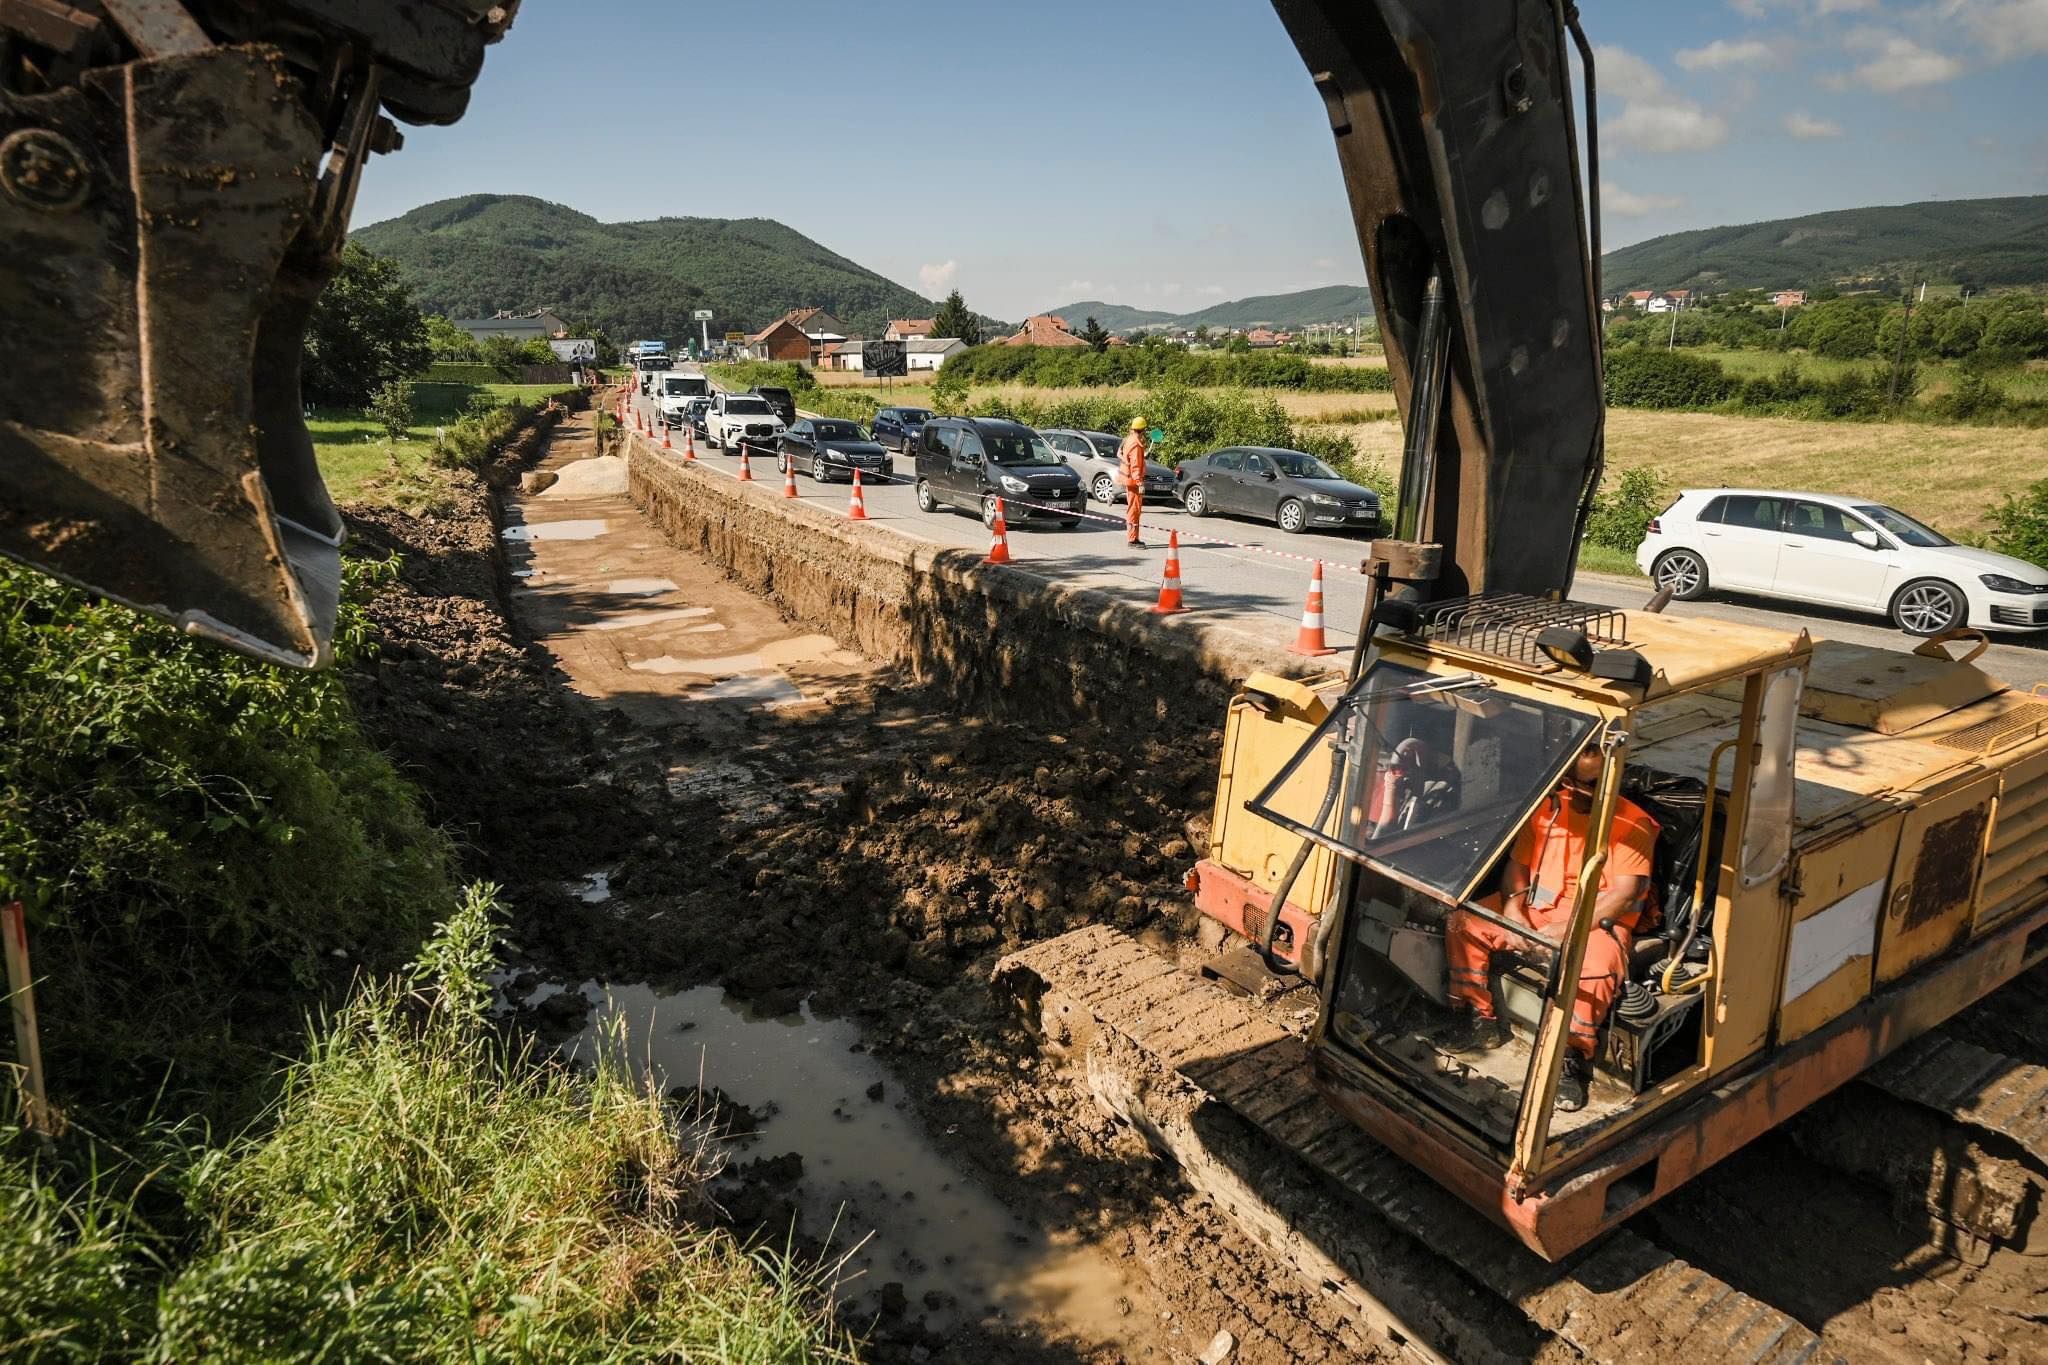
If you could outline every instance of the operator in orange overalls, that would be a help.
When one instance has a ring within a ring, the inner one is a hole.
[[[1126,492],[1127,512],[1127,545],[1142,548],[1146,545],[1141,538],[1142,499],[1148,447],[1144,418],[1134,416],[1119,451],[1121,479]]]
[[[1658,823],[1632,801],[1618,797],[1596,904],[1594,929],[1587,942],[1568,1038],[1569,1047],[1557,1095],[1558,1108],[1572,1112],[1584,1107],[1599,1028],[1627,979],[1630,949],[1647,910]],[[1515,839],[1503,875],[1497,912],[1555,944],[1568,925],[1576,897],[1603,759],[1597,745],[1588,745],[1577,757],[1557,791],[1539,807]],[[1527,949],[1528,942],[1484,918],[1460,909],[1446,919],[1446,945],[1452,1001],[1462,1017],[1440,1046],[1452,1054],[1471,1055],[1495,1049],[1512,1039],[1510,1029],[1496,1018],[1487,979],[1492,954]]]

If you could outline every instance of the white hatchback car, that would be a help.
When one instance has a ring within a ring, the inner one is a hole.
[[[1864,498],[1768,490],[1688,490],[1650,523],[1635,556],[1641,569],[1677,599],[1693,600],[1712,588],[1857,609],[1888,615],[1901,630],[1924,637],[1963,625],[1997,631],[2048,630],[2048,569],[2005,555],[1958,545],[1900,512]]]

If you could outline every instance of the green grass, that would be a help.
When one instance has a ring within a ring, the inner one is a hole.
[[[1619,549],[1587,541],[1582,543],[1579,559],[1580,571],[1640,578],[1643,577],[1636,565],[1634,551]]]
[[[484,385],[421,383],[412,386],[416,419],[406,440],[392,442],[362,409],[316,408],[307,423],[313,438],[317,463],[333,498],[341,502],[373,499],[415,511],[431,509],[446,502],[446,486],[442,473],[432,462],[431,451],[438,429],[452,425],[472,398],[483,393],[499,400],[537,402],[563,389],[560,384],[526,385],[508,383]]]
[[[745,1248],[707,1222],[707,1157],[613,1051],[586,1080],[503,1039],[487,1016],[498,959],[491,890],[473,887],[405,975],[364,985],[288,1070],[276,1110],[245,1138],[211,1148],[190,1131],[157,1130],[152,1148],[92,1149],[76,1136],[50,1155],[14,1140],[0,1155],[0,1355],[50,1359],[783,1362],[851,1360],[851,1344],[832,1323],[821,1286],[772,1250]],[[169,1236],[152,1211],[176,1206],[186,1227]]]

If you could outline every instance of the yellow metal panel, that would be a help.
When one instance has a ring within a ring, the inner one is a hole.
[[[1244,808],[1245,802],[1257,796],[1303,746],[1329,711],[1320,698],[1298,684],[1271,678],[1288,690],[1275,700],[1293,700],[1265,712],[1242,694],[1232,702],[1228,715],[1208,853],[1210,859],[1271,893],[1301,845],[1302,837]],[[1310,857],[1288,900],[1313,914],[1328,905],[1337,869],[1337,856],[1318,846]],[[1304,779],[1319,786],[1327,781],[1330,754],[1325,747],[1303,759]],[[1265,674],[1247,681],[1247,688],[1264,692]]]
[[[2004,683],[1972,665],[1879,647],[1824,640],[1814,642],[1808,685],[1802,705],[1803,713],[1824,721],[1892,736],[2007,689]]]
[[[1983,933],[2048,893],[2048,745],[2020,756],[2001,772],[1999,793],[1986,845],[1986,860],[1979,891],[1973,932]]]
[[[1879,921],[1889,897],[1889,870],[1893,864],[1903,819],[1895,816],[1875,826],[1850,831],[1800,854],[1797,870],[1801,896],[1796,906],[1785,969],[1780,978],[1777,1041],[1782,1044],[1799,1039],[1867,998],[1872,988]]]
[[[1938,795],[1924,798],[1906,813],[1886,904],[1877,968],[1879,984],[1893,981],[1922,963],[1945,952],[1966,936],[1971,923],[1992,801],[1998,786],[1997,773],[1982,770]]]

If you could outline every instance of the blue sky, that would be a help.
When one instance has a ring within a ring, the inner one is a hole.
[[[1230,298],[1364,278],[1322,107],[1278,19],[1262,0],[1037,0],[1029,5],[975,0],[784,0],[774,5],[678,0],[528,0],[509,38],[491,53],[469,116],[455,127],[408,129],[408,148],[369,167],[354,221],[370,223],[436,199],[469,192],[534,193],[611,221],[675,215],[778,218],[842,254],[930,296],[958,286],[976,308],[1007,318],[1089,297],[1179,311]],[[1616,246],[1664,232],[1875,203],[2048,192],[2048,0],[1582,0],[1583,20],[1600,53],[1607,240]]]

